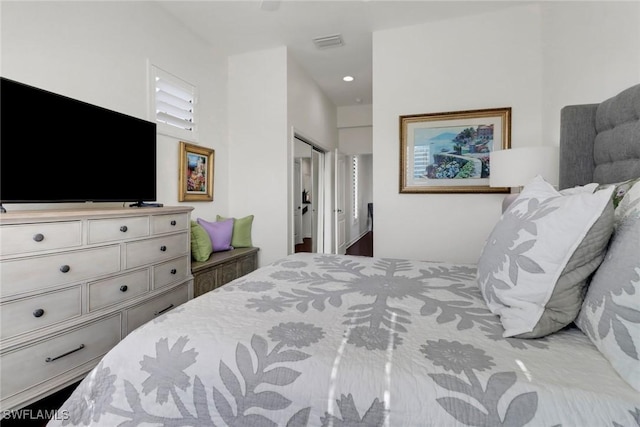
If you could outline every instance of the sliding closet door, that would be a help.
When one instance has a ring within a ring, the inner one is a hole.
[[[324,175],[323,171],[324,165],[324,153],[302,140],[296,137],[294,141],[293,208],[292,220],[294,221],[294,252],[324,252],[324,214]]]

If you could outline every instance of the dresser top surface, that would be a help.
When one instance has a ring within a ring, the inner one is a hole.
[[[146,207],[142,208],[130,207],[119,208],[115,207],[99,208],[66,209],[54,210],[34,210],[9,212],[0,214],[0,225],[53,220],[57,221],[64,220],[70,220],[86,218],[102,218],[132,216],[184,213],[192,211],[194,208],[190,206],[170,206],[166,207]]]

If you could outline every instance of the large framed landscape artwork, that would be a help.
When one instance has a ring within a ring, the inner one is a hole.
[[[511,122],[511,107],[487,109],[410,115],[400,115],[400,193],[509,193],[509,188],[489,186],[489,177],[491,173],[491,152],[510,148]]]

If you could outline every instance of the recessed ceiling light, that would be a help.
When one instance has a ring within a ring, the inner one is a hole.
[[[347,76],[343,77],[343,79],[345,82],[350,82],[354,80],[354,77],[350,76]]]

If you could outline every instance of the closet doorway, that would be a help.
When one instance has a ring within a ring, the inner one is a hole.
[[[322,252],[322,243],[324,226],[322,202],[323,198],[322,169],[324,165],[324,153],[296,135],[294,139],[294,170],[293,175],[294,201],[293,205],[294,235],[294,252]]]

